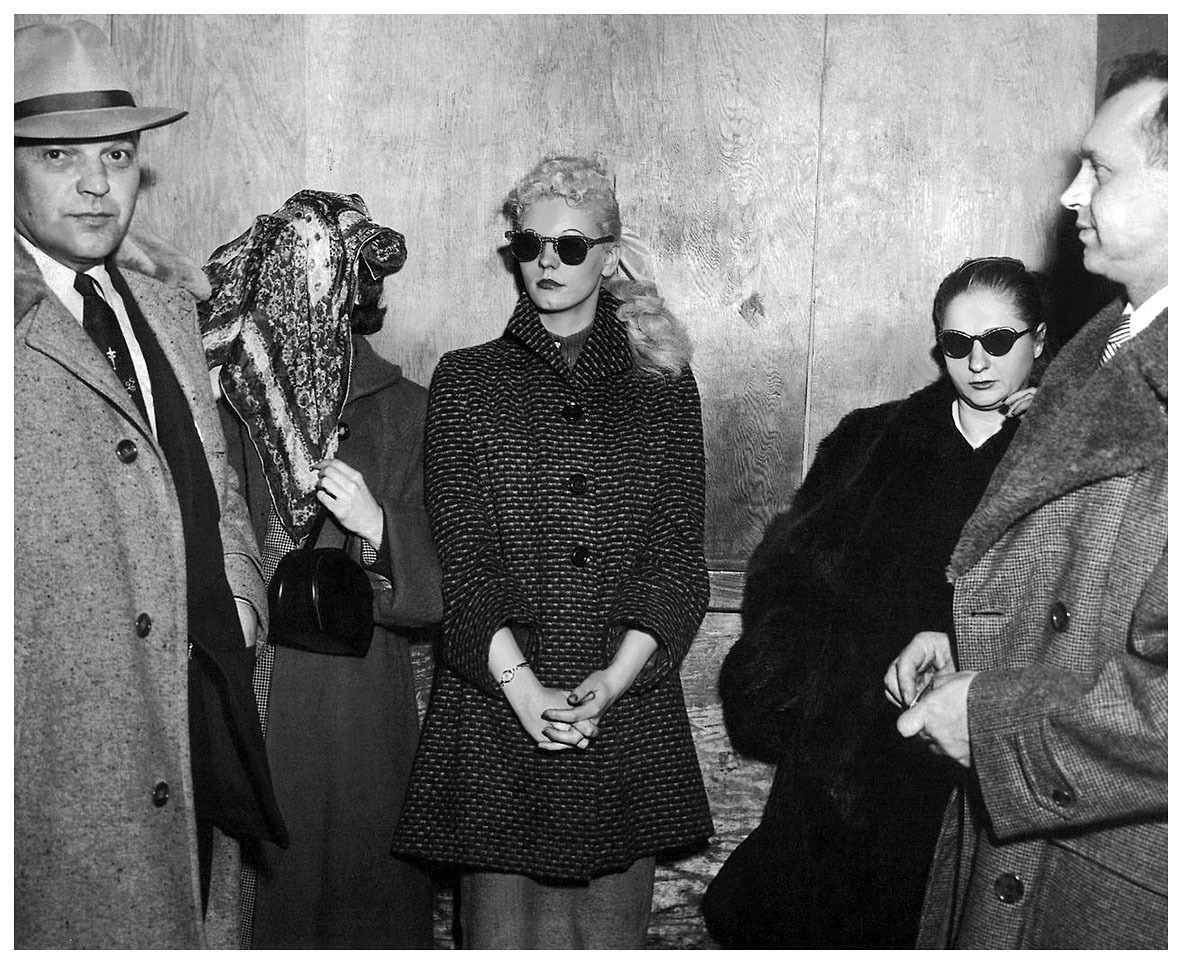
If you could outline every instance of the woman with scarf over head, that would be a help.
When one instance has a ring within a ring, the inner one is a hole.
[[[432,890],[424,871],[390,853],[417,740],[419,722],[407,640],[440,619],[439,569],[422,500],[422,442],[427,393],[376,353],[365,338],[383,325],[383,278],[401,268],[407,254],[401,234],[371,221],[361,197],[304,190],[212,255],[206,269],[215,290],[202,321],[208,361],[227,404],[222,417],[263,551],[264,576],[270,581],[280,559],[307,536],[318,514],[328,514],[316,545],[341,546],[351,534],[350,551],[365,568],[373,591],[373,639],[365,657],[326,654],[268,645],[260,648],[254,682],[277,796],[291,833],[288,850],[270,847],[245,859],[243,946],[261,948],[430,948]]]
[[[719,681],[725,722],[737,750],[778,765],[761,826],[735,850],[708,889],[703,908],[709,931],[724,945],[737,948],[908,948],[914,944],[927,873],[944,807],[959,770],[950,761],[900,737],[894,724],[898,710],[883,697],[882,670],[920,629],[952,629],[952,589],[944,572],[960,530],[976,505],[1032,396],[1032,368],[1043,353],[1048,309],[1045,282],[1016,259],[996,257],[968,260],[941,282],[931,311],[943,377],[907,398],[849,413],[823,442],[789,510],[773,519],[747,570],[741,637],[725,659]]]
[[[601,164],[583,158],[550,156],[525,176],[507,198],[509,250],[517,261],[524,290],[501,338],[444,355],[432,380],[427,426],[426,499],[443,570],[444,634],[430,706],[395,849],[461,868],[460,927],[465,948],[638,948],[644,945],[653,887],[655,854],[700,845],[713,832],[677,671],[704,614],[709,589],[703,551],[704,475],[700,406],[686,333],[650,283],[617,276],[621,262],[640,250],[623,231],[611,180]]]

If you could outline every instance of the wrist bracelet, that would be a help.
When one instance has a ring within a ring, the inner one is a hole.
[[[529,665],[528,661],[524,660],[512,668],[507,668],[500,673],[498,680],[498,689],[503,690],[505,686],[513,680],[518,670]]]

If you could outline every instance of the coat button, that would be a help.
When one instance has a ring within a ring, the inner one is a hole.
[[[590,559],[591,553],[588,547],[580,545],[576,547],[571,553],[570,558],[572,564],[577,567],[582,567],[586,566]]]
[[[137,616],[135,623],[136,632],[139,637],[143,638],[149,635],[153,624],[152,618],[146,613],[142,613]]]
[[[1022,898],[1024,891],[1024,886],[1018,877],[1013,874],[1004,874],[997,877],[994,883],[994,891],[996,896],[1002,903],[1010,905],[1016,903]]]
[[[132,463],[137,458],[138,452],[138,448],[135,442],[129,439],[123,439],[117,445],[116,450],[117,456],[123,463],[128,464]]]
[[[337,424],[337,435],[339,441],[343,441],[349,438],[351,429],[346,422],[342,421]]]
[[[573,473],[568,480],[568,488],[570,493],[574,495],[582,495],[586,493],[588,489],[588,479],[584,474],[578,473]]]
[[[1055,803],[1062,807],[1070,807],[1076,803],[1077,797],[1074,791],[1069,788],[1055,788],[1052,793],[1052,798]]]
[[[568,400],[564,405],[562,411],[563,418],[569,423],[575,423],[581,420],[583,416],[583,408],[581,404],[573,400]]]
[[[1070,614],[1067,607],[1063,602],[1057,601],[1052,606],[1050,612],[1050,621],[1054,630],[1061,632],[1067,629],[1070,621]]]
[[[170,797],[170,788],[168,784],[162,781],[156,784],[152,793],[152,802],[157,807],[163,807],[168,801]]]

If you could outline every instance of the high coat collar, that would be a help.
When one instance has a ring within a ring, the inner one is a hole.
[[[355,334],[353,338],[353,366],[346,406],[360,398],[371,395],[400,381],[402,377],[401,368],[378,354],[366,337]]]
[[[1037,396],[953,552],[948,572],[952,580],[972,567],[1015,521],[1072,490],[1109,478],[1130,474],[1165,456],[1167,432],[1167,311],[1162,312],[1145,330],[1128,342],[1104,367],[1099,364],[1100,353],[1121,314],[1122,304],[1116,301],[1086,324],[1049,366]]]
[[[544,327],[536,307],[525,292],[521,295],[506,328],[504,337],[514,340],[538,356],[563,377],[579,382],[595,381],[610,374],[626,371],[634,366],[634,356],[625,325],[616,315],[621,300],[602,288],[598,298],[592,330],[575,366],[569,369],[555,344],[554,337]]]

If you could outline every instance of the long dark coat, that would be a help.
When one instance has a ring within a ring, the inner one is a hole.
[[[920,935],[921,947],[1126,948],[1167,946],[1167,315],[1165,311],[1103,367],[1097,361],[1121,306],[1115,305],[1081,329],[1050,366],[1037,399],[957,547],[949,571],[956,581],[954,610],[958,667],[979,672],[969,687],[968,708],[974,779],[969,792],[954,799],[941,832]]]
[[[190,756],[188,625],[184,535],[174,483],[163,450],[107,363],[74,317],[48,289],[34,261],[17,241],[15,281],[15,695],[14,802],[15,940],[18,947],[231,947],[236,943],[238,847],[216,831],[209,915],[203,921]],[[250,527],[227,458],[203,357],[193,294],[127,269],[123,276],[186,395],[218,495],[226,577],[233,593],[253,605],[266,624],[266,597]],[[249,700],[249,664],[238,683]]]
[[[721,942],[741,947],[910,947],[914,942],[929,860],[946,800],[956,777],[954,764],[899,736],[894,724],[898,711],[884,698],[882,679],[887,665],[918,630],[951,630],[952,592],[943,572],[964,521],[973,509],[1015,428],[1010,424],[975,451],[952,422],[953,387],[945,378],[904,399],[849,413],[823,442],[790,510],[773,520],[749,565],[743,608],[743,634],[723,662],[720,685],[725,721],[737,749],[778,765],[756,853],[743,849],[735,860],[739,868],[757,869],[739,894],[724,884],[737,866],[725,869],[704,906],[709,927]]]
[[[404,814],[395,841],[396,851],[486,870],[577,879],[622,869],[639,857],[702,843],[713,831],[677,672],[705,611],[708,589],[703,551],[704,469],[699,396],[690,370],[676,379],[644,375],[636,368],[614,296],[601,292],[593,329],[575,367],[569,371],[529,300],[522,298],[501,339],[444,355],[432,380],[427,429],[427,503],[444,573],[444,636],[434,689]],[[488,672],[487,661],[492,634],[505,624],[517,624],[529,662],[544,685],[568,689],[610,662],[624,627],[644,627],[660,641],[657,661],[603,718],[600,735],[585,752],[550,753],[536,749]]]
[[[354,337],[355,357],[348,399],[340,420],[338,458],[360,472],[385,514],[385,535],[379,558],[371,567],[375,628],[370,650],[364,659],[272,648],[273,668],[267,686],[267,748],[276,791],[292,841],[286,851],[267,846],[258,864],[252,948],[422,948],[432,946],[431,885],[423,871],[389,853],[420,731],[408,644],[441,620],[440,571],[423,502],[423,435],[427,390],[403,377],[399,368],[377,355],[366,339]],[[226,405],[222,414],[261,543],[265,532],[271,500],[260,462],[244,429]],[[345,535],[330,518],[322,531],[318,545],[342,546]]]

